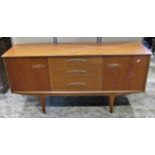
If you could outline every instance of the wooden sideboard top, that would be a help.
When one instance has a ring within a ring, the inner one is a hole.
[[[2,56],[3,57],[5,58],[10,57],[40,57],[59,56],[91,56],[96,55],[94,56],[111,55],[149,55],[151,54],[150,50],[146,49],[140,42],[124,42],[120,43],[101,43],[103,44],[92,43],[84,44],[86,43],[70,44],[29,44],[15,45]]]

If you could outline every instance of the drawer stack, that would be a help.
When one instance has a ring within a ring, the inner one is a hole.
[[[57,91],[81,91],[102,90],[103,88],[103,61],[102,57],[67,57],[63,58],[51,58],[49,59],[50,71],[52,82],[52,90]]]

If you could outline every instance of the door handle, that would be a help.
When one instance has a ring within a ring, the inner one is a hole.
[[[85,62],[89,60],[82,58],[75,58],[73,59],[68,59],[65,61],[70,62]]]
[[[69,71],[65,71],[68,73],[86,73],[86,70],[67,70]]]
[[[85,86],[87,84],[83,82],[70,82],[72,83],[67,83],[67,86],[81,86],[79,85]]]
[[[39,64],[35,64],[37,65],[32,65],[32,68],[36,68],[37,69],[41,68],[45,68],[46,66],[47,65]]]
[[[122,65],[117,63],[113,63],[108,65],[110,67],[120,67]]]

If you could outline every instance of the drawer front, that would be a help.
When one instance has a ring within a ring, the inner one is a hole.
[[[72,68],[76,67],[80,67],[82,68],[84,66],[95,67],[102,66],[103,62],[103,61],[102,57],[67,57],[63,58],[51,58],[49,59],[50,63],[53,68],[61,67],[62,69],[62,67],[65,68],[70,67],[70,68],[74,67]]]
[[[57,91],[85,91],[98,90],[102,90],[103,79],[100,77],[102,77],[103,67],[103,61],[102,57],[67,57],[63,58],[51,58],[49,59],[50,69],[52,81],[52,90]]]
[[[149,60],[149,56],[115,56],[111,57],[105,57],[104,62],[104,75],[105,75],[103,80],[104,90],[144,90],[145,86],[148,69]]]
[[[50,91],[51,89],[50,79],[48,63],[48,59],[44,58],[9,58],[5,60],[8,73],[9,79],[11,85],[11,89],[14,91]]]
[[[57,67],[51,66],[50,68],[51,74],[53,78],[56,78],[60,76],[67,77],[73,77],[82,76],[80,77],[85,76],[93,77],[100,76],[101,78],[102,74],[103,68],[100,64],[100,66],[91,67],[87,66],[79,66],[81,67],[77,66],[75,67],[69,66]]]
[[[60,78],[56,78],[52,80],[52,90],[55,91],[89,91],[94,90],[92,91],[98,90],[102,90],[102,80],[103,82],[102,78],[98,77],[87,79],[89,78],[85,77],[80,78],[82,77],[72,78],[64,78],[58,77]]]

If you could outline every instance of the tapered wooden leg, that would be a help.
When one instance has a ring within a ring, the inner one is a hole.
[[[112,113],[113,112],[113,108],[116,95],[115,94],[111,94],[109,95],[110,101],[110,113]]]
[[[43,113],[46,113],[46,96],[42,95],[41,94],[40,99],[42,110]]]

